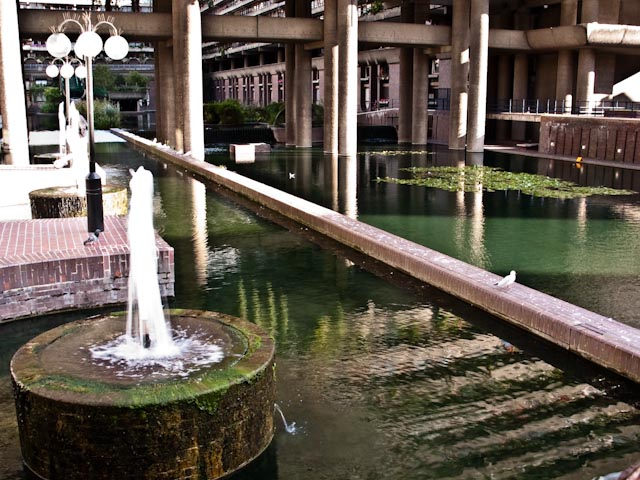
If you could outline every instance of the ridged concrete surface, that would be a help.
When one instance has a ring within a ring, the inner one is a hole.
[[[496,316],[519,326],[558,345],[636,381],[640,381],[640,331],[636,329],[517,283],[502,289],[493,286],[501,277],[384,231],[219,167],[195,160],[161,145],[120,130],[113,130],[119,136],[173,164],[206,178],[323,234],[476,306]]]

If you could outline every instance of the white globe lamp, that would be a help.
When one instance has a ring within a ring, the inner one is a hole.
[[[60,69],[60,74],[63,78],[68,79],[72,77],[74,73],[74,69],[72,65],[70,63],[66,62],[65,62]]]
[[[87,74],[87,68],[83,65],[79,65],[81,66],[76,67],[75,72],[76,77],[80,79],[82,79],[86,78]]]
[[[51,78],[55,78],[58,76],[59,70],[57,66],[52,64],[48,65],[45,71],[46,75]]]
[[[128,53],[129,47],[128,43],[126,39],[119,35],[113,35],[108,38],[105,43],[104,46],[105,53],[113,60],[120,60],[124,58]]]
[[[75,54],[81,58],[86,57],[94,58],[102,51],[103,43],[100,35],[93,31],[89,30],[82,33],[76,41],[75,48]]]
[[[59,33],[54,33],[49,36],[46,42],[46,47],[49,54],[56,58],[61,58],[66,56],[70,53],[71,49],[71,42],[69,38],[62,32],[57,32]]]

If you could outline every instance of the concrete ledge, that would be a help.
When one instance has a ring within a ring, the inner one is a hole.
[[[71,309],[84,309],[116,304],[123,304],[127,302],[129,258],[126,217],[105,217],[105,232],[101,234],[98,241],[86,246],[82,243],[87,237],[86,217],[57,219],[27,220],[0,222],[0,323],[24,317]],[[162,295],[174,296],[174,264],[173,249],[156,234],[156,245],[159,251],[158,276]]]
[[[438,288],[568,350],[636,381],[640,381],[640,331],[628,326],[516,283],[507,288],[499,289],[493,285],[501,278],[496,275],[317,205],[247,178],[225,169],[202,162],[126,132],[113,130],[119,135],[162,159],[221,185],[255,202],[294,220],[354,249]]]

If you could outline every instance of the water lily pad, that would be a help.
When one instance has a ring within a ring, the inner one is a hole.
[[[377,179],[378,182],[384,182],[429,187],[452,191],[476,192],[477,191],[518,190],[525,194],[541,197],[568,199],[593,195],[627,195],[637,193],[629,190],[615,189],[601,186],[597,187],[580,186],[568,181],[536,174],[509,172],[496,167],[478,166],[453,167],[447,166],[434,166],[432,167],[415,167],[400,169],[411,173],[411,178],[405,179],[386,177]]]

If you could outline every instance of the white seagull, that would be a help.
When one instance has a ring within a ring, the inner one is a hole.
[[[289,179],[295,179],[295,173],[289,173]]]
[[[509,274],[503,278],[498,282],[494,284],[499,288],[507,287],[515,282],[516,278],[516,272],[512,269]]]

